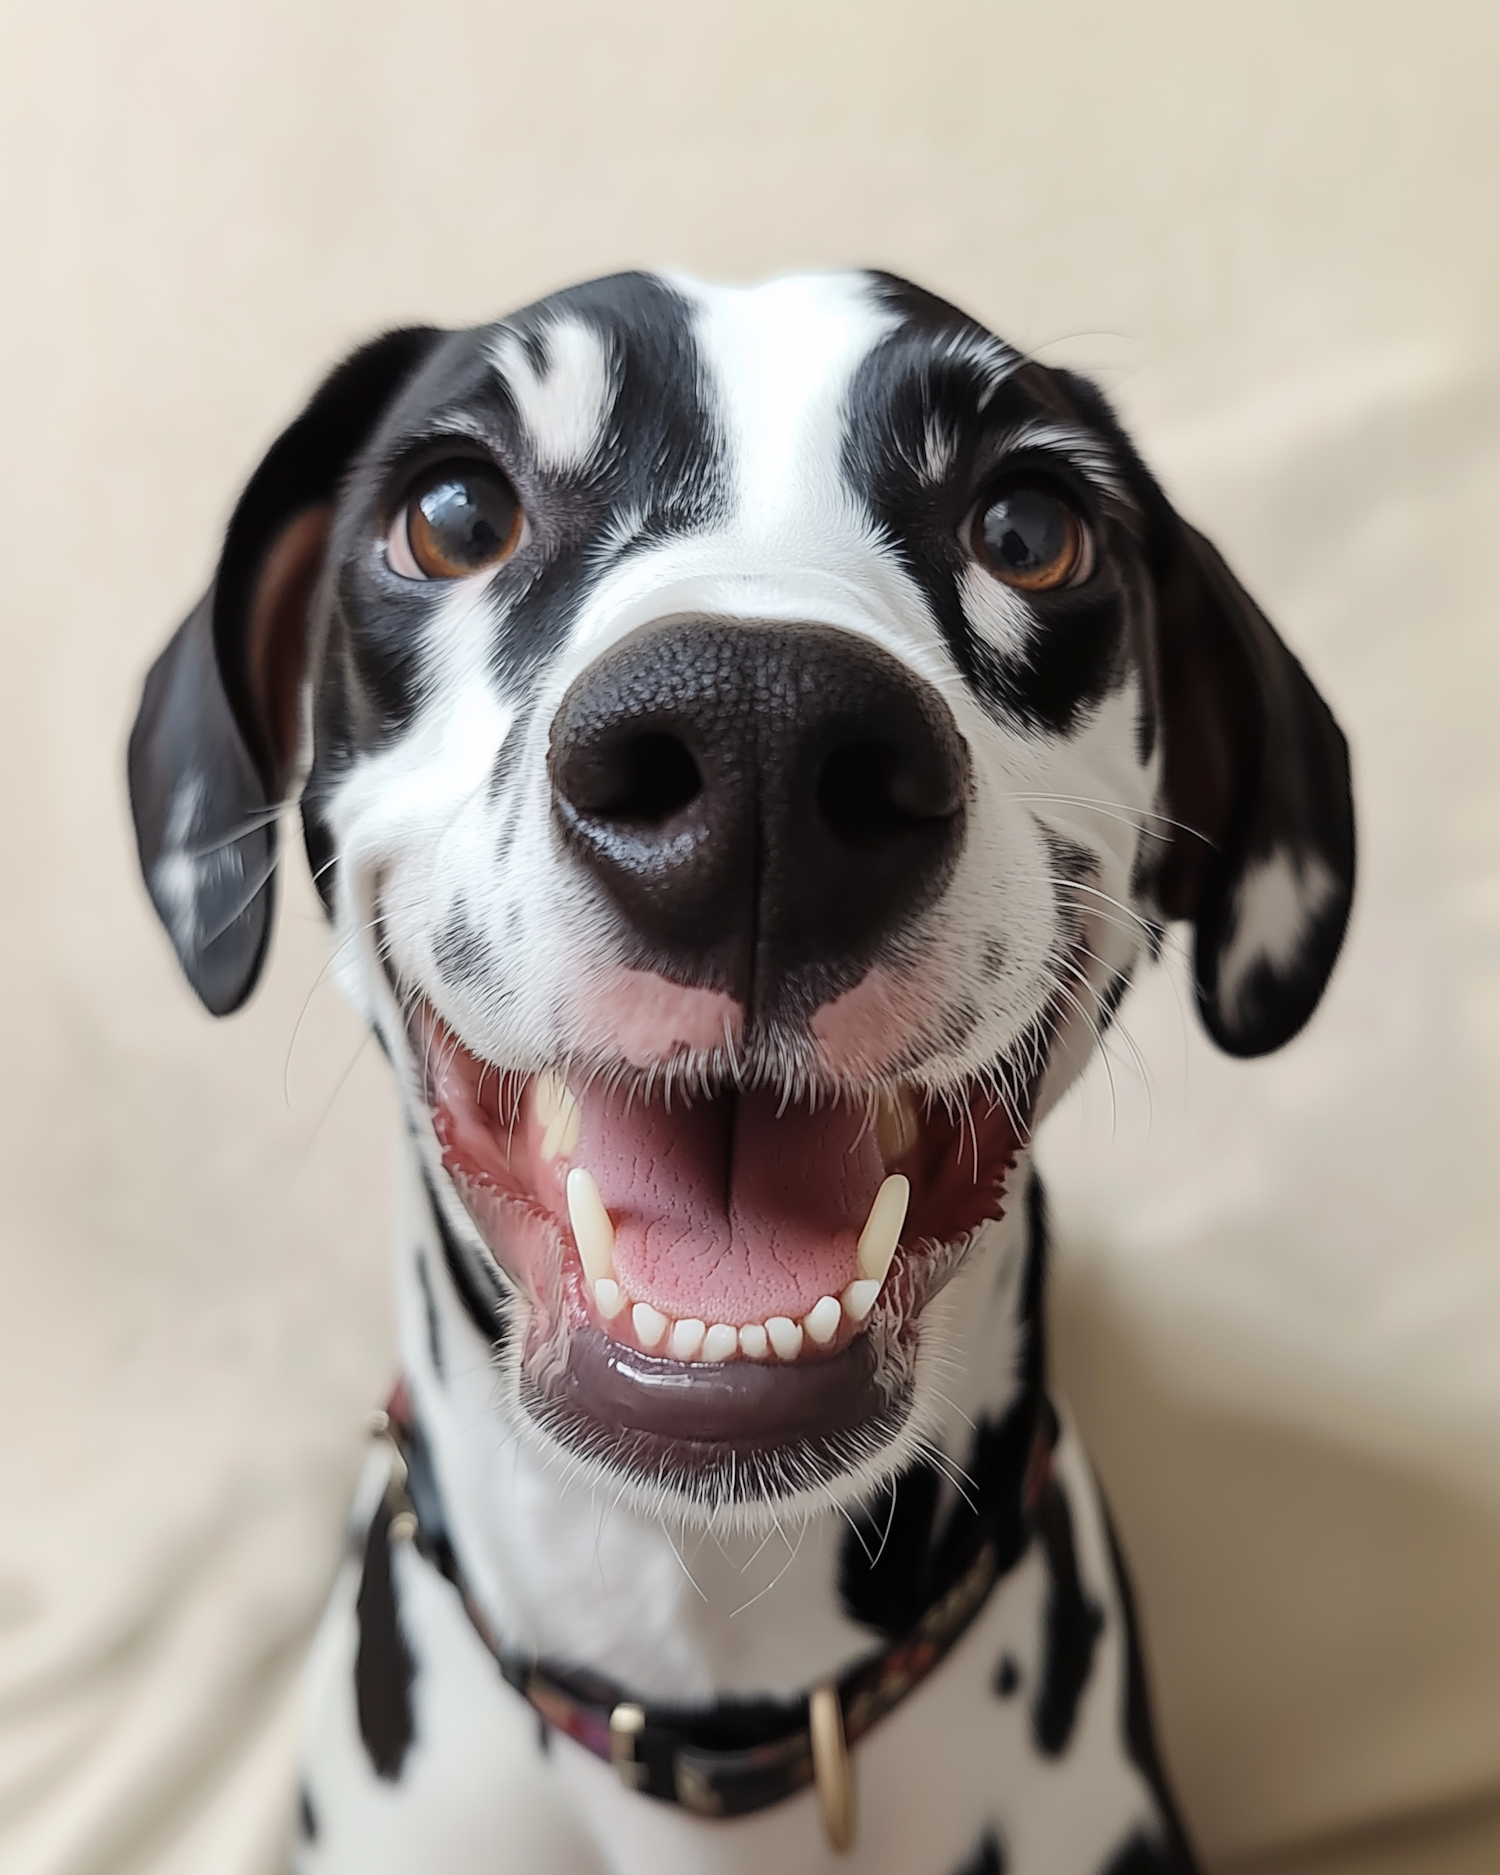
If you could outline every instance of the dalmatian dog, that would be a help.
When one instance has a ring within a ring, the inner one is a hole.
[[[892,276],[862,272],[729,289],[640,274],[583,284],[475,331],[396,330],[339,365],[268,453],[233,510],[212,586],[148,675],[128,758],[134,817],[148,891],[198,997],[221,1016],[250,996],[269,947],[279,822],[298,811],[345,987],[391,1061],[405,1111],[397,1264],[402,1380],[378,1424],[340,1576],[310,1664],[296,1867],[306,1875],[737,1875],[849,1868],[875,1875],[1134,1875],[1195,1866],[1156,1754],[1125,1569],[1089,1465],[1045,1385],[1042,1322],[1048,1227],[1030,1143],[1174,921],[1192,924],[1197,1007],[1214,1042],[1237,1057],[1281,1047],[1315,1009],[1341,944],[1354,882],[1347,745],[1307,677],[1209,543],[1177,517],[1094,387],[1030,361],[948,304]]]

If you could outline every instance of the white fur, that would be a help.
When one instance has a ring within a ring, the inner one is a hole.
[[[1247,868],[1235,897],[1233,934],[1224,949],[1220,965],[1220,994],[1229,1013],[1238,1015],[1252,976],[1263,967],[1284,974],[1295,958],[1310,928],[1338,893],[1338,882],[1318,856],[1276,848],[1263,860]]]
[[[586,468],[602,441],[614,392],[614,364],[606,343],[595,328],[575,318],[563,317],[551,320],[542,333],[547,362],[541,372],[535,369],[518,335],[503,328],[491,346],[491,359],[512,397],[530,438],[535,462],[544,469],[576,472]]]

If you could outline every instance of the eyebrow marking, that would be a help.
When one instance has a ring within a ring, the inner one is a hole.
[[[1036,419],[1022,424],[1001,436],[1000,447],[1007,454],[1030,448],[1063,456],[1102,492],[1133,507],[1134,501],[1112,454],[1101,445],[1099,437],[1090,430],[1047,419]]]
[[[581,319],[565,315],[551,319],[540,328],[533,347],[515,330],[503,327],[487,347],[490,362],[507,387],[530,440],[537,466],[560,473],[582,471],[593,460],[604,438],[606,425],[618,388],[618,364],[608,335]],[[533,360],[536,348],[544,355],[540,369]]]

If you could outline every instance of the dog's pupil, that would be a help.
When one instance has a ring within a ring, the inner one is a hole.
[[[514,499],[509,490],[493,478],[475,475],[443,480],[421,498],[420,507],[435,543],[446,559],[460,566],[480,566],[496,558],[508,541],[514,520]]]
[[[1061,504],[1052,496],[1039,489],[1020,489],[1004,495],[988,509],[983,522],[984,543],[995,563],[1017,572],[1034,572],[1056,562],[1067,550],[1069,538],[1067,516]]]

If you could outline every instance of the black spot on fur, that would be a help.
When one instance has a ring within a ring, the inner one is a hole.
[[[1002,1654],[996,1665],[991,1682],[993,1692],[998,1698],[1008,1699],[1014,1695],[1021,1683],[1021,1672],[1015,1659],[1010,1653]]]
[[[319,1820],[310,1793],[305,1785],[299,1789],[298,1804],[298,1826],[300,1837],[307,1842],[316,1842],[319,1834]]]
[[[844,1537],[839,1586],[844,1609],[851,1618],[892,1637],[905,1633],[920,1614],[928,1599],[934,1517],[938,1500],[939,1478],[934,1466],[919,1463],[908,1468],[855,1517],[859,1538],[852,1532]]]
[[[537,1714],[537,1748],[540,1755],[544,1757],[550,1757],[552,1743],[551,1734],[551,1729],[544,1717]]]
[[[985,1830],[970,1856],[954,1871],[954,1875],[1005,1875],[1007,1859],[997,1832],[991,1828]]]
[[[1097,1021],[1101,1031],[1111,1025],[1131,981],[1129,972],[1114,973],[1099,995]]]
[[[1032,1730],[1037,1749],[1047,1756],[1058,1756],[1066,1749],[1076,1721],[1079,1702],[1090,1675],[1097,1642],[1105,1621],[1101,1610],[1087,1598],[1079,1574],[1070,1504],[1061,1489],[1054,1481],[1045,1492],[1034,1514],[1049,1571],[1045,1612],[1043,1662],[1032,1711]]]
[[[416,1267],[419,1284],[422,1292],[430,1356],[435,1374],[440,1380],[445,1378],[445,1364],[440,1322],[429,1269],[425,1255],[419,1248],[416,1254]]]
[[[1170,1839],[1158,1841],[1138,1830],[1101,1869],[1100,1875],[1193,1875],[1193,1865],[1179,1845]]]
[[[987,979],[993,980],[1004,974],[1008,961],[1008,946],[1004,937],[996,932],[986,937],[981,952],[981,968]]]
[[[941,1025],[941,1039],[944,1046],[955,1052],[961,1050],[967,1042],[980,1021],[980,1011],[972,1004],[966,1003],[950,1009],[944,1014]]]
[[[1162,1822],[1165,1851],[1156,1851],[1148,1841],[1139,1852],[1132,1844],[1123,1853],[1165,1854],[1167,1859],[1133,1865],[1143,1875],[1152,1870],[1170,1871],[1170,1875],[1193,1875],[1198,1866],[1172,1796],[1160,1760],[1142,1655],[1132,1587],[1112,1522],[1106,1508],[1105,1519],[1126,1650],[1126,1744],[1131,1758],[1154,1792]],[[1132,1865],[1122,1860],[1105,1875],[1132,1875]]]
[[[366,1541],[363,1571],[356,1604],[358,1639],[354,1677],[359,1730],[376,1776],[391,1782],[399,1778],[414,1732],[411,1690],[416,1668],[401,1625],[393,1575],[389,1533],[390,1511],[382,1499],[371,1522]]]
[[[495,974],[495,958],[485,935],[470,924],[461,912],[455,912],[436,932],[432,941],[433,957],[439,969],[455,987],[462,989],[484,984]]]

